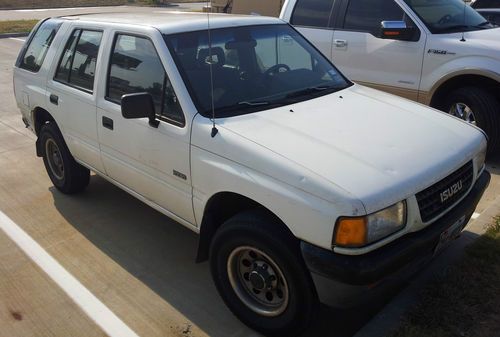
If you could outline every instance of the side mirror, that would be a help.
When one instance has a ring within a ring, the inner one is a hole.
[[[404,21],[381,21],[381,38],[384,39],[400,40],[405,41],[409,41],[413,39],[415,32],[416,28],[412,27],[407,27],[406,22]]]
[[[140,93],[136,93],[123,95],[121,99],[121,106],[122,116],[126,119],[149,118],[149,125],[153,127],[157,128],[160,122],[156,118],[155,109],[153,100],[152,95],[146,92],[142,92]]]

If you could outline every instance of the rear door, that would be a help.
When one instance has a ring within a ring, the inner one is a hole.
[[[332,57],[334,62],[347,77],[354,81],[415,100],[417,99],[426,39],[426,35],[408,14],[393,0],[344,0],[334,34]],[[416,27],[416,32],[411,41],[401,41],[381,38],[381,21],[405,21],[407,26]]]
[[[87,27],[75,24],[68,32],[64,47],[60,49],[49,75],[49,79],[47,83],[47,104],[59,117],[58,121],[62,129],[67,144],[73,156],[78,160],[95,170],[103,172],[104,170],[101,160],[97,133],[96,114],[96,75],[101,68],[99,63],[101,50],[100,46],[104,30],[93,27]]]
[[[296,4],[291,13],[288,13],[289,17],[289,22],[321,51],[327,58],[331,58],[332,49],[333,29],[331,28],[331,22],[333,21],[332,12],[335,3],[339,3],[339,0],[297,0]]]

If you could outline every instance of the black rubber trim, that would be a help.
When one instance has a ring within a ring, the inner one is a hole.
[[[339,254],[310,244],[305,242],[301,242],[301,251],[307,266],[310,271],[341,282],[353,285],[368,285],[379,281],[395,273],[404,266],[414,263],[431,256],[442,232],[463,216],[468,220],[473,213],[491,179],[490,173],[485,169],[467,196],[447,214],[424,229],[414,233],[410,233],[374,251],[363,255],[353,256]]]

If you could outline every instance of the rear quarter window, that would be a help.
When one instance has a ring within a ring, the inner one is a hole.
[[[27,47],[22,52],[22,57],[20,58],[19,67],[32,72],[38,72],[43,64],[46,55],[52,43],[54,38],[62,23],[55,21],[49,20],[42,23],[29,41]]]

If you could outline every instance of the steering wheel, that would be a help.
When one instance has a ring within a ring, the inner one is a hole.
[[[285,64],[275,64],[277,65],[272,66],[264,72],[264,76],[271,76],[275,74],[277,72],[282,72],[279,70],[284,69],[285,71],[289,71],[291,70],[289,66]]]
[[[438,23],[441,24],[445,24],[451,21],[452,21],[453,17],[451,15],[447,14],[445,15],[438,20]]]

